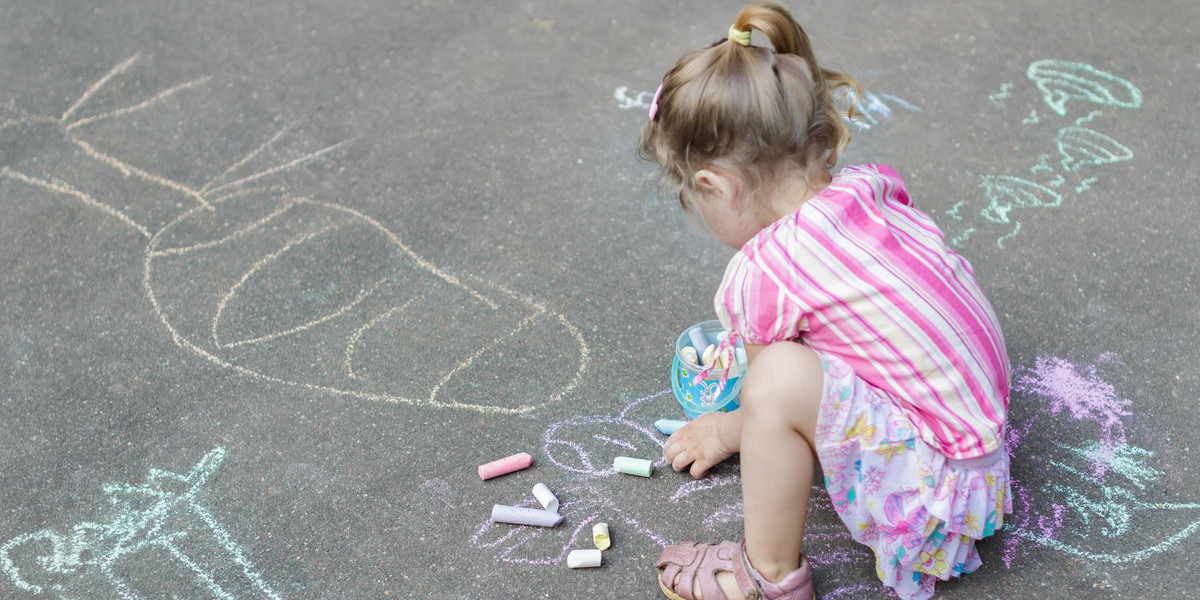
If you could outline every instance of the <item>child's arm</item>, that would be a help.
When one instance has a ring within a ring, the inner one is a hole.
[[[738,409],[731,412],[711,412],[703,414],[675,432],[668,440],[664,449],[664,456],[676,471],[681,471],[691,465],[689,472],[696,479],[703,477],[711,467],[725,460],[740,450],[742,422],[742,414]],[[747,369],[752,364],[754,359],[765,345],[746,344],[747,358]]]

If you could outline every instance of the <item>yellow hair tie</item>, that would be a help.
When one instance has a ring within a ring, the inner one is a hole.
[[[751,38],[751,30],[741,31],[735,28],[737,27],[731,25],[728,31],[728,39],[743,46],[749,46]]]

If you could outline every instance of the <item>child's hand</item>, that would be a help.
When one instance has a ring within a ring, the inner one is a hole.
[[[723,461],[739,451],[741,432],[741,415],[736,411],[727,413],[719,412],[708,412],[693,420],[670,436],[664,448],[664,456],[676,471],[682,471],[690,465],[690,474],[698,479],[704,476],[711,467]]]

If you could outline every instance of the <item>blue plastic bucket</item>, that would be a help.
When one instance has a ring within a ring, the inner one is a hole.
[[[741,377],[745,371],[746,365],[738,362],[729,369],[728,377],[722,389],[720,382],[724,369],[714,366],[709,372],[706,378],[693,384],[693,380],[704,368],[681,358],[680,352],[684,347],[693,346],[690,331],[699,326],[710,344],[719,345],[718,336],[724,331],[719,321],[712,320],[700,323],[684,330],[678,338],[675,347],[675,354],[671,369],[671,381],[674,394],[687,416],[693,419],[706,412],[719,411],[726,412],[737,409],[740,405],[738,400],[741,384]],[[702,355],[705,348],[696,348],[697,355]]]

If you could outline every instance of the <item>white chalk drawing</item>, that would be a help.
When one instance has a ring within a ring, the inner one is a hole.
[[[1038,558],[1047,550],[1098,563],[1133,563],[1178,547],[1200,531],[1200,503],[1184,501],[1160,502],[1162,473],[1154,464],[1155,452],[1134,444],[1124,419],[1133,413],[1133,403],[1098,375],[1098,365],[1121,362],[1114,354],[1104,354],[1097,365],[1076,365],[1057,357],[1040,357],[1030,366],[1017,369],[1012,404],[1029,415],[1011,423],[1005,438],[1013,458],[1014,511],[991,545],[1001,545],[1001,562],[1010,569],[1019,556]],[[614,532],[637,536],[660,546],[676,541],[715,535],[714,529],[743,519],[741,497],[730,494],[741,485],[737,465],[721,465],[700,481],[671,471],[660,456],[665,438],[640,421],[652,422],[652,416],[634,417],[629,413],[657,398],[665,398],[658,415],[675,407],[668,390],[631,402],[616,416],[586,414],[552,425],[544,434],[543,456],[565,481],[555,491],[563,502],[564,526],[550,529],[483,522],[469,541],[476,548],[492,552],[503,562],[538,565],[560,564],[571,548],[587,547],[591,523],[608,520]],[[816,569],[822,598],[857,598],[872,593],[885,593],[881,584],[843,573],[874,573],[874,558],[867,548],[856,543],[836,516],[824,487],[813,486],[804,549]],[[618,474],[610,468],[612,455],[629,455],[631,445],[639,456],[655,457],[656,474],[639,496],[621,495],[608,484]],[[648,503],[657,509],[645,518],[638,517],[638,508]],[[1068,446],[1061,439],[1086,439],[1083,443]],[[668,525],[648,525],[649,520],[662,521],[666,513]],[[671,481],[665,490],[657,479]],[[535,506],[531,497],[523,505]]]
[[[1105,106],[1128,108],[1140,108],[1142,101],[1141,91],[1128,81],[1084,63],[1055,60],[1040,60],[1030,64],[1025,75],[1041,91],[1045,103],[1059,116],[1066,116],[1068,102],[1074,100]]]
[[[856,108],[859,113],[854,119],[845,119],[848,123],[860,130],[867,130],[879,125],[883,120],[890,120],[893,112],[893,105],[903,108],[911,112],[922,113],[922,108],[894,95],[869,91],[864,91]],[[852,91],[848,91],[848,98],[852,99],[856,96]]]
[[[190,471],[181,474],[151,468],[143,485],[115,483],[102,487],[116,512],[108,521],[79,523],[63,534],[50,528],[18,536],[0,546],[0,569],[15,587],[28,594],[45,594],[63,600],[114,598],[133,600],[166,597],[209,598],[217,600],[281,600],[227,530],[222,527],[202,501],[204,487],[223,461],[226,450],[219,446],[203,457]],[[172,581],[168,590],[164,580]]]
[[[628,110],[636,108],[648,110],[654,97],[654,91],[642,91],[630,96],[628,86],[621,86],[616,88],[613,97],[618,103],[619,108],[623,110]]]
[[[134,118],[153,108],[163,109],[182,92],[202,88],[212,76],[185,82],[108,112],[89,112],[91,100],[128,75],[140,59],[137,54],[114,67],[87,88],[60,116],[12,118],[0,122],[0,139],[18,151],[4,155],[0,176],[96,209],[94,215],[124,225],[147,240],[142,269],[144,294],[175,343],[215,364],[268,381],[362,399],[509,414],[527,413],[575,390],[588,366],[589,349],[581,333],[565,316],[528,297],[473,276],[451,274],[426,260],[376,219],[348,207],[306,198],[285,188],[277,179],[328,158],[346,142],[307,152],[286,148],[287,126],[202,185],[188,184],[133,164],[101,149],[109,141],[90,127]]]
[[[1090,110],[1086,115],[1076,118],[1072,125],[1058,126],[1052,141],[1058,153],[1057,166],[1051,154],[1038,154],[1038,162],[1029,169],[1030,178],[1013,175],[981,175],[980,181],[987,203],[977,214],[984,222],[966,222],[961,211],[971,203],[967,199],[956,202],[945,214],[955,221],[963,222],[966,227],[949,238],[952,246],[960,246],[985,228],[994,230],[995,225],[1007,227],[1007,231],[997,231],[995,241],[997,248],[1002,249],[1021,232],[1022,223],[1009,215],[1018,209],[1060,208],[1071,193],[1077,196],[1090,190],[1100,180],[1096,175],[1083,176],[1081,171],[1132,160],[1134,156],[1132,150],[1107,134],[1085,125],[1103,117],[1103,110]],[[1142,105],[1142,92],[1129,81],[1083,63],[1054,60],[1041,60],[1030,63],[1026,75],[1041,94],[1041,99],[1058,117],[1066,117],[1071,104],[1099,105],[1106,108],[1136,109]],[[1005,108],[1004,101],[1012,98],[1013,84],[1003,83],[1000,93],[989,95],[989,101],[1001,108]],[[1022,122],[1027,125],[1043,125],[1035,108]]]
[[[868,130],[879,125],[884,121],[891,119],[895,106],[918,114],[924,111],[918,106],[895,95],[870,91],[864,91],[856,106],[857,114],[854,119],[844,119],[846,123],[860,130]],[[648,110],[653,99],[654,91],[641,91],[631,95],[630,90],[627,86],[619,86],[614,92],[613,96],[621,110],[639,109]],[[848,107],[856,97],[855,91],[845,89],[837,100],[840,106]],[[861,77],[867,77],[889,73],[888,71],[867,73]]]

